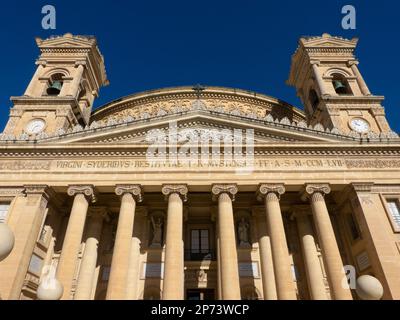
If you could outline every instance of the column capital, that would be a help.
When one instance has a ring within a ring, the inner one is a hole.
[[[301,197],[303,201],[305,201],[312,196],[312,195],[317,193],[322,195],[323,196],[330,193],[331,191],[329,184],[306,184],[303,188],[301,192]]]
[[[39,195],[43,197],[44,199],[48,204],[50,206],[57,208],[57,210],[62,207],[63,203],[63,200],[50,186],[46,185],[24,185],[24,186],[21,193],[22,194],[26,196],[33,195]]]
[[[88,215],[86,216],[93,218],[99,218],[104,219],[109,222],[108,209],[107,207],[89,207],[88,210]]]
[[[52,192],[52,188],[51,190],[48,185],[24,185],[24,189],[23,193],[27,195],[36,194],[43,195],[48,200],[50,197]]]
[[[97,200],[96,199],[95,189],[93,185],[69,185],[68,187],[67,194],[70,196],[74,196],[78,194],[82,194],[87,198],[93,203]]]
[[[86,61],[82,60],[79,60],[75,62],[75,67],[76,67],[83,66],[81,67],[86,66],[87,62],[86,64]]]
[[[312,65],[316,65],[319,66],[320,65],[320,61],[318,60],[310,60],[310,64]]]
[[[368,193],[372,191],[372,186],[373,188],[374,184],[373,182],[368,182],[364,183],[351,183],[351,185],[352,189],[356,192],[368,192]]]
[[[121,196],[126,193],[130,193],[134,197],[136,201],[141,202],[142,202],[143,197],[143,193],[141,185],[116,185],[115,192],[118,196]]]
[[[45,60],[41,60],[39,59],[35,61],[35,65],[39,66],[46,67],[47,63],[47,61]]]
[[[347,63],[348,67],[350,67],[354,65],[356,65],[356,67],[359,63],[359,61],[355,60],[349,60]]]
[[[226,193],[232,200],[233,201],[235,200],[235,196],[238,192],[238,189],[237,184],[214,184],[213,183],[212,188],[213,201],[216,201],[219,197],[222,194]]]
[[[187,184],[165,184],[163,185],[162,186],[162,194],[165,195],[166,199],[172,194],[177,194],[181,197],[183,201],[187,201],[187,197],[188,189]]]
[[[260,184],[257,190],[256,196],[258,201],[263,201],[266,196],[270,193],[275,193],[279,199],[285,192],[286,191],[283,183],[281,184]]]
[[[25,188],[23,187],[0,187],[0,196],[3,197],[14,197],[22,195],[24,195]]]

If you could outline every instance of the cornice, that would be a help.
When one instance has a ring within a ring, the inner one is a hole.
[[[38,97],[22,96],[12,96],[11,95],[10,100],[14,102],[14,103],[19,102],[26,104],[27,103],[34,105],[43,105],[44,103],[47,105],[58,105],[61,103],[66,103],[66,102],[71,104],[78,105],[78,103],[75,97],[65,96],[50,97],[46,96],[41,97],[37,98]]]
[[[42,158],[54,156],[58,157],[107,156],[129,156],[146,157],[147,147],[142,144],[122,144],[118,145],[106,144],[98,144],[94,145],[89,143],[72,145],[68,144],[40,145],[31,146],[31,145],[0,145],[0,154],[2,158],[27,157]],[[400,144],[392,145],[351,145],[307,144],[301,144],[291,143],[290,146],[286,144],[273,143],[255,146],[254,156],[270,156],[274,155],[281,156],[352,156],[356,157],[365,156],[371,157],[365,161],[379,160],[372,157],[382,157],[380,156],[394,157],[398,160],[400,153]]]
[[[191,109],[183,112],[173,112],[149,118],[134,119],[128,116],[117,121],[112,119],[105,124],[94,121],[89,126],[83,127],[79,124],[72,128],[67,132],[60,130],[53,134],[49,134],[42,133],[32,138],[24,134],[17,137],[10,134],[0,134],[0,142],[45,143],[52,142],[74,137],[76,138],[83,137],[88,138],[91,134],[94,139],[97,133],[104,135],[107,131],[111,134],[119,133],[112,130],[137,129],[135,126],[160,124],[168,122],[173,116],[178,121],[187,121],[193,118],[197,121],[220,121],[220,125],[225,125],[229,122],[236,121],[243,125],[258,126],[259,131],[262,129],[284,130],[283,134],[300,134],[313,135],[319,140],[322,138],[340,141],[343,140],[359,142],[384,141],[400,140],[398,134],[394,132],[390,132],[378,134],[371,134],[366,137],[361,137],[360,134],[353,131],[346,135],[342,133],[336,128],[330,129],[323,126],[319,123],[313,126],[309,126],[303,121],[297,122],[291,121],[286,117],[279,119],[275,119],[269,114],[262,118],[256,116],[251,114],[247,115],[240,115],[204,110]],[[113,137],[112,141],[116,141]]]
[[[328,102],[332,101],[337,102],[341,102],[347,104],[353,105],[354,104],[361,103],[366,104],[364,103],[372,104],[374,103],[380,105],[380,103],[386,98],[383,96],[371,96],[373,95],[367,96],[355,96],[351,95],[347,96],[338,96],[328,95],[330,96],[326,96],[322,97],[322,99]]]

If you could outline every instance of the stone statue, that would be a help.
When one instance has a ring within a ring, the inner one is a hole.
[[[242,217],[238,225],[238,229],[239,243],[240,246],[248,246],[250,245],[249,238],[249,224],[246,220],[246,219]]]
[[[152,215],[151,217],[151,221],[153,229],[153,236],[151,244],[151,246],[161,246],[162,240],[162,227],[163,223],[161,217],[157,217],[156,219],[156,221]]]
[[[197,278],[198,282],[207,282],[207,273],[202,269],[198,271],[197,274]]]

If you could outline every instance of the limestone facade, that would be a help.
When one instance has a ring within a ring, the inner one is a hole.
[[[400,299],[400,138],[390,128],[382,105],[383,97],[373,95],[362,77],[354,52],[357,42],[328,35],[301,39],[294,55],[288,83],[295,87],[304,105],[304,111],[272,97],[237,89],[213,87],[181,87],[156,90],[130,95],[92,111],[93,102],[101,87],[108,84],[104,61],[94,37],[67,35],[36,41],[41,52],[36,71],[23,97],[12,97],[13,105],[8,122],[0,138],[0,222],[9,224],[16,239],[12,253],[0,264],[0,294],[2,299],[36,299],[36,290],[47,269],[53,268],[64,289],[62,299],[90,300],[117,299],[184,299],[237,300],[241,299],[290,300],[358,299],[353,289],[347,287],[344,266],[353,268],[356,277],[367,274],[377,277],[384,287],[384,299]],[[210,144],[199,147],[192,138],[208,134]],[[159,153],[157,159],[149,160],[149,148],[156,140]],[[251,159],[250,165],[235,157],[239,153]],[[238,143],[232,133],[242,137]]]

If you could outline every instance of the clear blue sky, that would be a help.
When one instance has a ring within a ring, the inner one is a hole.
[[[105,59],[110,86],[102,89],[94,107],[97,107],[116,98],[145,90],[172,86],[200,84],[233,87],[251,90],[270,95],[302,107],[293,89],[285,84],[289,71],[291,56],[297,46],[298,38],[303,35],[320,35],[325,32],[349,38],[360,37],[357,55],[360,61],[360,68],[372,93],[386,96],[385,107],[390,124],[395,131],[400,132],[400,66],[399,62],[400,4],[396,1],[335,1],[306,1],[264,1],[210,0],[194,1],[117,1],[35,1],[3,1],[0,5],[0,28],[2,72],[0,79],[0,128],[4,127],[11,105],[9,96],[22,95],[35,69],[34,62],[38,54],[34,38],[66,33],[95,35]],[[353,4],[357,10],[357,30],[346,30],[341,29],[341,7],[347,4]],[[41,26],[41,7],[46,4],[55,5],[57,12],[57,30],[43,30]]]

